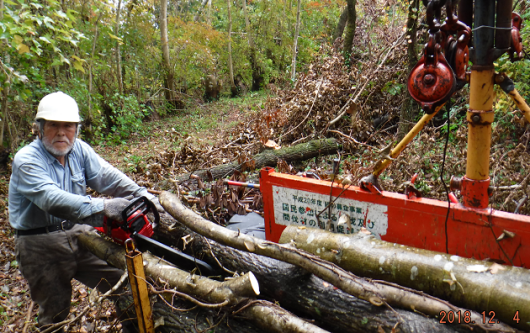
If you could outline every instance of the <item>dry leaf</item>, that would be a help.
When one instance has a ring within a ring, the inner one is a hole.
[[[496,274],[500,271],[502,270],[506,270],[506,267],[503,266],[499,264],[495,263],[493,263],[489,268],[489,272],[490,270],[491,274]]]
[[[361,227],[361,228],[360,232],[365,234],[369,235],[372,233],[365,228],[366,227]]]
[[[281,146],[280,146],[275,142],[273,140],[269,140],[263,145],[267,148],[274,149],[281,149]]]

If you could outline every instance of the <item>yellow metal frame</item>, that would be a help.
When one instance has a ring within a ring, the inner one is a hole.
[[[131,239],[128,239],[125,244],[126,248],[126,258],[127,268],[137,316],[140,333],[154,333],[154,326],[152,318],[152,311],[147,288],[142,256],[141,252],[137,251]]]
[[[416,124],[394,148],[389,155],[393,159],[397,158],[399,155],[414,138],[425,126],[443,107],[445,103],[435,108],[434,112],[430,114],[425,114]],[[372,173],[376,178],[392,163],[392,160],[386,158],[382,160],[382,162],[377,164],[374,169]]]

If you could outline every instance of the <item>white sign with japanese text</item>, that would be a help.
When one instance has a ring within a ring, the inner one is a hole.
[[[331,222],[330,231],[338,233],[348,234],[358,232],[363,226],[369,231],[379,238],[387,233],[388,223],[387,206],[368,202],[364,202],[340,197],[334,201],[331,207],[331,219],[329,219],[329,208],[326,208],[330,201],[330,196],[322,194],[281,187],[273,185],[273,196],[275,223],[281,225],[297,225],[315,228],[325,229],[326,223]],[[338,225],[339,219],[344,214],[348,215],[350,219],[350,225],[344,224]]]

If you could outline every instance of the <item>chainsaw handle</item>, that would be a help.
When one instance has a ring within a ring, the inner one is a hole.
[[[148,213],[152,212],[154,216],[153,226],[158,225],[160,218],[159,214],[154,204],[148,199],[144,195],[135,200],[128,206],[124,209],[122,213],[122,217],[124,222],[123,226],[127,228]]]

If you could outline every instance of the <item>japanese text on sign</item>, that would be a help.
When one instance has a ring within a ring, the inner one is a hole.
[[[273,196],[275,223],[282,225],[297,225],[315,228],[326,229],[326,223],[331,223],[330,227],[330,231],[338,233],[348,234],[358,232],[363,226],[379,238],[386,233],[388,226],[387,206],[368,202],[364,202],[351,199],[339,198],[331,204],[331,216],[327,207],[330,201],[330,196],[306,191],[273,186]],[[350,224],[344,223],[339,225],[339,220],[342,215],[347,215],[350,219]],[[318,219],[317,214],[322,211]]]

